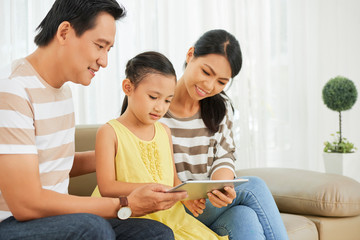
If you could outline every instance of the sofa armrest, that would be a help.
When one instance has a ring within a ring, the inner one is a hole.
[[[278,207],[281,212],[322,216],[341,217],[356,216],[360,214],[360,183],[350,178],[341,175],[324,173],[312,171],[296,169],[278,168],[259,168],[257,169],[243,169],[237,171],[237,176],[257,176],[263,179],[268,186],[276,202]]]

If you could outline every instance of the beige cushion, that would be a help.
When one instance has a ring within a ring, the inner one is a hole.
[[[350,178],[340,175],[323,173],[297,169],[275,168],[261,168],[257,169],[249,169],[239,170],[237,173],[238,176],[258,176],[266,182],[273,195],[278,207],[281,212],[301,214],[323,216],[341,217],[350,216],[356,216],[360,214],[360,183]]]
[[[100,125],[77,125],[75,131],[75,151],[78,152],[92,150],[96,149],[95,148],[95,144],[97,129],[98,129]]]
[[[318,240],[318,234],[316,226],[312,221],[307,218],[303,216],[288,214],[282,213],[281,216],[285,225],[288,234],[289,240]]]

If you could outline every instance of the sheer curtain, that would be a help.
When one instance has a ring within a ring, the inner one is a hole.
[[[326,108],[322,102],[321,95],[322,87],[329,79],[338,75],[343,75],[353,80],[359,90],[360,69],[358,65],[360,56],[360,14],[360,2],[356,0],[198,0],[120,0],[127,10],[127,16],[118,22],[115,47],[110,51],[108,67],[98,72],[91,85],[87,87],[71,84],[74,96],[77,124],[101,124],[119,115],[123,97],[121,85],[127,60],[142,51],[153,50],[162,52],[172,61],[179,77],[182,72],[186,51],[202,33],[210,29],[223,28],[234,34],[239,40],[243,53],[244,61],[243,68],[227,91],[235,107],[235,137],[238,144],[238,156],[237,167],[289,167],[323,171],[323,166],[321,154],[323,142],[329,139],[330,135],[338,130],[337,113]],[[0,0],[0,54],[2,65],[10,64],[13,59],[25,56],[35,49],[33,42],[36,27],[54,2],[47,0]],[[343,113],[343,133],[359,147],[360,143],[359,119],[360,115],[359,102],[351,110]]]

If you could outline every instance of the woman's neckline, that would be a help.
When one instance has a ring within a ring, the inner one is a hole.
[[[185,117],[181,117],[177,116],[169,110],[168,110],[167,114],[172,118],[179,120],[190,120],[197,119],[201,116],[200,111],[200,110],[196,112],[196,113],[191,116]]]

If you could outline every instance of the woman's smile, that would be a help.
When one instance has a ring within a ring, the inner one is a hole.
[[[205,95],[208,94],[206,91],[195,85],[195,89],[198,95],[202,97],[203,97],[207,96]]]

